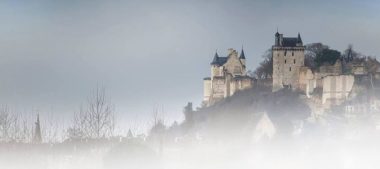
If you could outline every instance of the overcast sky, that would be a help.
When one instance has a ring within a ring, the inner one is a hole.
[[[227,55],[227,48],[235,48],[240,52],[242,44],[244,47],[249,69],[254,69],[261,60],[261,56],[274,42],[274,34],[277,27],[284,36],[296,36],[299,31],[305,43],[320,42],[342,51],[351,43],[355,49],[367,55],[380,56],[380,2],[373,0],[333,1],[329,0],[313,1],[288,0],[276,1],[272,0],[250,1],[212,1],[208,0],[190,1],[145,1],[141,0],[131,1],[98,1],[94,0],[82,1],[69,0],[55,1],[29,1],[1,0],[0,8],[0,103],[25,112],[51,112],[60,116],[70,117],[87,99],[90,94],[98,85],[104,86],[119,115],[120,123],[132,125],[129,121],[144,123],[151,115],[154,107],[163,106],[168,122],[182,119],[182,107],[190,100],[198,107],[202,98],[203,78],[210,75],[209,64],[217,48],[220,55]]]

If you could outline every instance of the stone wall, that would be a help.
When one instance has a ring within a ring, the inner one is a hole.
[[[302,67],[300,68],[299,85],[299,90],[300,90],[305,93],[308,98],[312,97],[310,95],[314,90],[317,86],[317,81],[315,77],[313,72],[307,67]]]
[[[296,89],[299,85],[299,78],[300,68],[305,65],[304,64],[304,48],[303,46],[299,47],[279,47],[275,46],[272,48],[273,66],[273,91],[276,91],[280,89],[285,85],[291,86]]]
[[[351,91],[353,87],[354,81],[354,76],[352,75],[339,75],[335,76],[327,76],[323,78],[323,87],[322,100],[322,104],[326,104],[327,106],[332,105],[336,105],[346,100]]]
[[[211,85],[212,81],[211,83],[211,78],[205,78],[203,81],[204,85],[204,89],[203,93],[204,97],[203,96],[203,101],[206,102],[209,100],[210,100],[211,92]]]

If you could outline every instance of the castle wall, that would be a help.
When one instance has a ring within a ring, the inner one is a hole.
[[[243,90],[250,88],[254,87],[253,86],[252,81],[252,79],[248,78],[238,78],[240,79],[236,79],[231,82],[230,92],[231,94],[232,95],[238,91]]]
[[[316,80],[314,75],[312,71],[307,67],[301,67],[300,71],[299,82],[299,89],[304,92],[307,96],[308,97],[310,97],[310,95],[314,90],[317,86],[317,80]]]
[[[205,78],[203,82],[204,84],[204,89],[203,93],[204,97],[203,96],[203,101],[207,101],[210,100],[211,92],[211,84],[212,82],[210,78]]]
[[[323,89],[322,100],[322,104],[326,104],[328,105],[326,106],[339,104],[347,98],[349,94],[352,89],[354,82],[354,76],[352,75],[339,75],[337,76],[327,76],[323,78]]]
[[[223,69],[222,71],[223,68],[219,66],[213,65],[211,67],[211,78],[213,78],[215,76],[222,76],[222,73]]]
[[[214,79],[212,81],[212,96],[214,99],[219,98],[224,98],[225,91],[224,93],[225,87],[225,78],[218,77],[214,77]]]

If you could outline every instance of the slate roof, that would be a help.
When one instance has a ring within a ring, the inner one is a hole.
[[[285,37],[283,39],[282,46],[285,47],[295,47],[297,43],[298,39],[299,38],[295,38]]]
[[[227,62],[228,58],[229,57],[219,57],[217,53],[216,52],[212,62],[211,61],[211,65],[222,65]]]
[[[298,36],[296,37],[284,37],[282,38],[282,42],[281,46],[286,47],[296,47],[298,43],[299,44],[300,44],[304,43],[302,41],[302,39],[299,33],[298,32]],[[279,35],[283,35],[282,34],[278,34],[278,31],[276,34],[276,39]]]
[[[245,56],[243,48],[240,55],[240,59],[246,59]]]

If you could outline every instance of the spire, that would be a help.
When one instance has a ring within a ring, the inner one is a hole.
[[[240,59],[246,59],[245,56],[243,46],[242,47],[241,54],[240,55]]]
[[[216,64],[220,63],[219,62],[219,57],[217,51],[218,50],[216,50],[213,60],[211,63],[211,65]]]
[[[35,123],[35,134],[33,140],[34,143],[40,143],[42,142],[41,129],[40,125],[39,114],[37,114],[37,121]]]
[[[129,129],[127,134],[127,138],[130,139],[134,137],[132,132],[131,129]]]
[[[302,40],[299,32],[298,35],[297,43],[301,43],[302,45]]]
[[[275,37],[278,37],[280,35],[278,31],[278,27],[277,26],[277,30],[275,34]]]

